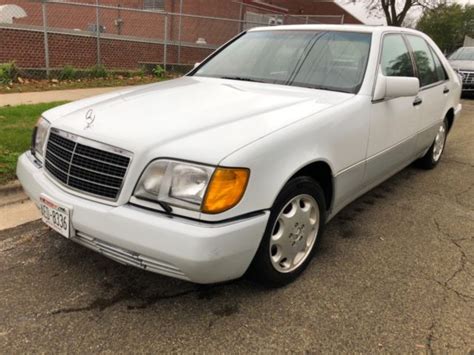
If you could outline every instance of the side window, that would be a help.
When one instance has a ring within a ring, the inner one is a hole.
[[[383,42],[381,65],[382,73],[386,76],[406,76],[411,77],[415,76],[412,63],[407,46],[401,35],[397,34],[389,34],[384,37]]]
[[[430,50],[427,43],[422,38],[417,36],[407,35],[408,42],[412,48],[414,55],[421,87],[426,86],[439,81],[438,74],[434,60]]]
[[[439,58],[433,49],[433,48],[430,47],[430,50],[434,60],[435,64],[436,72],[437,72],[438,80],[443,81],[448,79],[448,77],[444,68]]]

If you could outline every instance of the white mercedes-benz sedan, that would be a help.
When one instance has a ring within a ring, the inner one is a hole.
[[[429,170],[439,164],[445,145],[446,137],[460,111],[461,80],[434,42],[423,33],[402,28],[329,25],[300,25],[250,29],[229,41],[182,78],[124,90],[70,103],[44,112],[34,131],[31,150],[19,157],[17,174],[26,192],[38,205],[45,223],[62,235],[119,262],[162,274],[199,283],[213,283],[238,278],[246,273],[265,285],[280,286],[291,282],[307,267],[321,239],[325,224],[343,207],[414,161]]]

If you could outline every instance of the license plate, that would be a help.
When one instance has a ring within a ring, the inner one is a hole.
[[[42,217],[43,222],[50,227],[68,239],[70,236],[70,209],[60,204],[45,196],[40,196],[40,210]]]

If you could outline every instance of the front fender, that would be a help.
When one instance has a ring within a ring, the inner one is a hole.
[[[228,218],[235,214],[242,214],[252,211],[269,209],[282,188],[293,175],[309,164],[319,161],[327,163],[335,177],[340,172],[350,171],[350,166],[361,166],[366,156],[369,128],[369,113],[370,97],[362,96],[356,96],[342,104],[299,121],[238,150],[222,160],[220,166],[241,166],[248,167],[251,172],[250,178],[246,193],[240,203],[232,209],[217,216],[221,218]],[[362,184],[364,169],[357,169],[357,174],[351,174],[350,185],[340,189],[335,184],[333,202],[342,201],[355,189]],[[337,178],[332,181],[337,182]]]

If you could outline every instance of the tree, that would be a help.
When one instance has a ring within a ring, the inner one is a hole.
[[[445,2],[442,0],[366,0],[367,5],[367,9],[372,12],[383,12],[386,19],[387,25],[400,27],[404,22],[409,11],[414,8],[419,8],[428,9],[434,7],[440,3]],[[352,0],[353,4],[357,0]]]
[[[417,29],[429,35],[445,53],[450,53],[462,45],[466,35],[474,37],[474,6],[467,5],[463,7],[458,4],[446,5],[442,4],[435,8],[425,11],[417,25]]]

